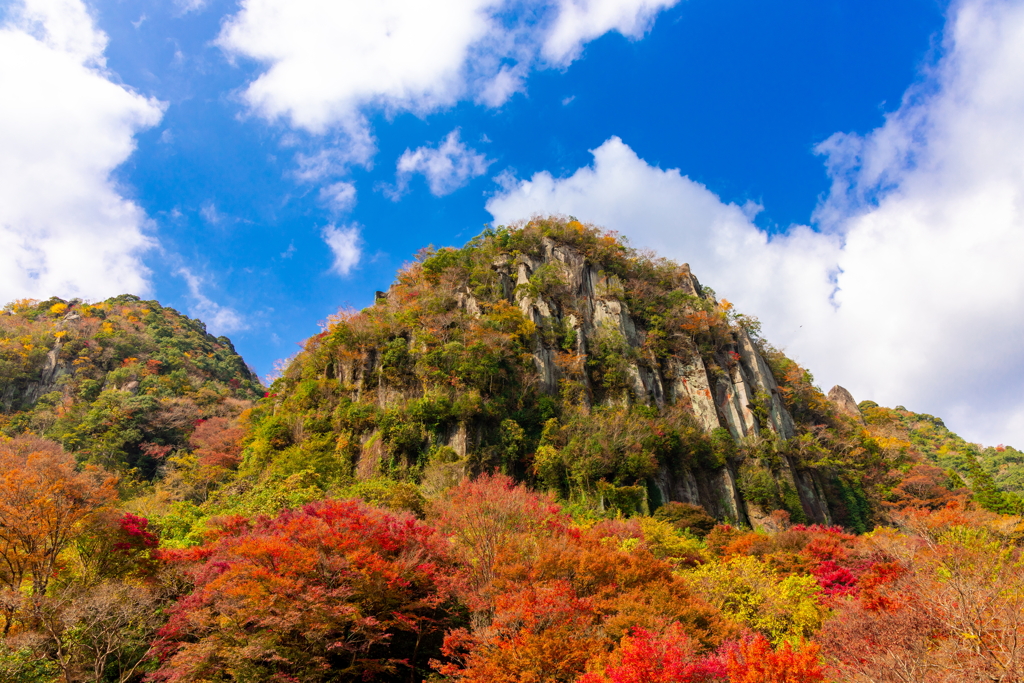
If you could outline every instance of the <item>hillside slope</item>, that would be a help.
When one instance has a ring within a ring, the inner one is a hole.
[[[0,314],[0,432],[10,436],[29,431],[59,442],[82,462],[91,462],[132,478],[151,479],[165,456],[185,446],[197,423],[208,417],[237,414],[262,393],[260,382],[236,352],[229,339],[208,334],[204,325],[154,301],[145,301],[129,294],[90,304],[53,298],[44,302],[22,301],[7,305]]]
[[[970,443],[948,429],[940,418],[927,414],[915,413],[901,406],[887,408],[870,401],[862,401],[856,408],[857,416],[864,421],[866,430],[880,447],[888,451],[892,457],[905,463],[906,474],[897,486],[897,495],[921,486],[929,487],[942,486],[950,490],[962,489],[964,496],[969,483],[974,500],[987,509],[1007,514],[1022,514],[1024,510],[1024,454],[1014,448],[1005,446],[985,447]]]

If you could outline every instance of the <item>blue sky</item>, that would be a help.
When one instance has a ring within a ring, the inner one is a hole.
[[[1023,276],[1016,273],[1024,248],[1024,56],[1024,3],[1017,1],[853,0],[487,0],[347,2],[324,0],[5,0],[0,46],[0,266],[1,298],[77,296],[92,300],[131,290],[202,318],[215,333],[226,333],[262,376],[340,306],[364,307],[420,246],[461,245],[490,222],[509,222],[537,212],[563,212],[620,231],[638,245],[690,263],[700,279],[764,322],[768,338],[809,366],[825,389],[840,382],[858,397],[942,415],[955,430],[987,443],[1024,441]]]

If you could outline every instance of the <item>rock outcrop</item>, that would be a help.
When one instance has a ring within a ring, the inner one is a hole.
[[[603,273],[572,248],[545,238],[544,258],[536,259],[523,255],[495,266],[504,279],[515,283],[512,297],[523,313],[539,327],[553,323],[566,326],[574,332],[577,353],[588,354],[587,340],[607,332],[623,340],[636,353],[628,368],[632,401],[661,407],[667,403],[688,402],[694,414],[708,432],[725,426],[736,439],[768,432],[786,440],[796,434],[793,420],[782,401],[777,384],[767,364],[744,329],[737,328],[733,345],[723,357],[724,371],[710,376],[704,360],[696,350],[687,358],[655,359],[643,351],[645,331],[639,329],[622,298],[622,286],[617,277]],[[554,302],[529,292],[530,276],[543,266],[555,266],[580,310],[565,315]],[[544,346],[538,336],[533,353],[542,386],[549,392],[556,391],[560,375],[553,358],[554,350]],[[682,291],[695,298],[706,299],[700,284],[684,263],[688,277],[682,279]],[[759,421],[754,412],[763,407],[768,419]],[[469,296],[465,301],[466,310],[477,303]]]
[[[643,405],[658,409],[683,406],[707,435],[725,429],[735,442],[759,438],[781,443],[795,436],[797,430],[766,359],[743,327],[730,326],[731,337],[714,349],[701,349],[691,343],[685,353],[656,354],[648,342],[651,332],[631,314],[620,279],[573,247],[545,237],[538,253],[502,254],[490,264],[501,297],[516,307],[536,329],[529,348],[536,374],[536,385],[542,393],[556,396],[566,381],[581,384],[580,401],[593,407]],[[663,501],[683,501],[701,505],[720,518],[748,523],[753,516],[739,489],[739,463],[726,461],[717,467],[670,468],[665,464],[648,482],[648,489]],[[416,386],[399,388],[380,380],[382,356],[379,350],[338,359],[337,379],[352,390],[352,399],[361,400],[365,387],[374,382],[378,406],[411,400],[423,393]],[[825,523],[831,521],[821,485],[810,472],[799,471],[787,457],[781,457],[774,473],[783,488],[795,492],[808,520]],[[598,344],[620,345],[624,362],[622,390],[613,391],[594,385],[593,379],[579,368],[593,363]],[[466,458],[482,445],[486,425],[462,422],[447,429],[439,439],[460,458]],[[722,318],[726,310],[705,290],[684,263],[673,294],[690,298],[695,306]],[[477,319],[493,301],[480,301],[468,284],[458,285],[453,296],[458,309]],[[362,458],[356,471],[368,477],[381,459],[381,439],[366,438]],[[396,288],[377,296],[377,305],[395,305]],[[559,330],[561,344],[554,343],[542,330]],[[569,355],[577,359],[575,370],[564,361]]]
[[[864,420],[857,403],[851,393],[842,386],[836,385],[828,392],[827,397],[837,410],[841,413],[851,417],[863,424]]]

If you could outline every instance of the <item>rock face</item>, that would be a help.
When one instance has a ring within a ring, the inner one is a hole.
[[[794,422],[782,402],[777,384],[765,360],[756,350],[748,334],[740,327],[721,373],[711,376],[700,353],[695,350],[689,358],[671,358],[663,362],[645,353],[643,346],[645,333],[639,329],[621,296],[622,287],[616,276],[604,274],[570,247],[544,239],[544,258],[536,259],[523,255],[496,266],[503,277],[514,283],[513,298],[523,313],[539,327],[552,321],[565,325],[575,333],[577,353],[588,354],[587,340],[607,332],[624,340],[636,353],[628,368],[632,401],[661,407],[668,403],[688,402],[694,414],[708,432],[720,427],[726,427],[735,439],[767,433],[787,439],[795,435]],[[554,303],[528,293],[529,277],[542,266],[556,266],[571,295],[581,304],[578,318],[574,312],[565,317]],[[560,377],[553,356],[554,350],[545,346],[538,337],[534,351],[534,358],[542,385],[550,392],[556,391]],[[688,275],[683,281],[683,292],[707,300],[698,281],[684,264]],[[768,419],[759,421],[754,412],[762,403]],[[476,303],[470,297],[466,302],[467,309]]]
[[[864,420],[860,410],[854,398],[850,392],[842,386],[836,385],[828,392],[827,397],[839,412],[854,418],[859,422],[863,424]]]
[[[539,332],[533,336],[531,353],[537,385],[544,394],[557,395],[564,380],[578,381],[585,387],[580,400],[594,406],[646,405],[659,409],[678,405],[689,411],[706,434],[726,430],[735,442],[754,439],[782,441],[795,437],[796,428],[768,364],[744,328],[733,326],[725,345],[709,352],[692,345],[687,353],[658,356],[647,343],[649,332],[630,314],[619,278],[605,271],[574,248],[544,237],[540,253],[501,256],[491,263],[502,296],[539,330],[563,330],[562,345],[556,345]],[[665,466],[648,482],[648,490],[663,501],[679,501],[700,504],[717,517],[747,523],[763,511],[753,511],[740,493],[738,462],[727,462],[715,468],[690,467],[679,471]],[[589,363],[602,339],[623,346],[625,388],[618,392],[600,391],[586,373],[568,367],[564,359],[574,354],[580,367]],[[800,471],[784,456],[776,474],[797,496],[808,520],[824,523],[831,521],[820,484],[810,472]],[[338,359],[337,376],[358,401],[373,377],[380,377],[381,353],[373,352]],[[723,316],[725,310],[683,264],[676,294],[693,298],[703,308]],[[446,446],[463,458],[480,444],[481,425],[461,423],[445,432]],[[462,312],[478,318],[489,302],[479,301],[468,286],[459,286],[453,297]],[[375,470],[367,461],[380,461],[380,439],[369,438],[356,471],[366,474]],[[378,406],[410,398],[409,389],[398,391],[381,381],[375,388]],[[537,285],[540,275],[558,295],[550,295]],[[383,306],[397,294],[394,288],[377,300]]]
[[[676,403],[689,404],[689,408],[707,433],[724,426],[736,440],[752,437],[789,439],[796,434],[793,419],[783,404],[775,377],[745,330],[739,328],[720,372],[711,375],[701,354],[695,350],[689,358],[671,358],[664,362],[643,354],[643,336],[621,296],[622,287],[615,276],[603,274],[572,248],[544,239],[544,259],[519,256],[512,264],[499,266],[511,279],[513,267],[517,286],[527,284],[531,274],[546,265],[555,265],[571,293],[583,302],[580,319],[574,315],[566,322],[576,331],[577,353],[587,354],[586,340],[607,329],[624,339],[636,353],[628,368],[632,398],[637,403],[660,406]],[[718,517],[750,523],[750,515],[737,486],[737,472],[729,462],[723,468],[711,471],[689,470],[673,476],[665,467],[654,480],[662,499],[700,504]],[[819,488],[807,473],[796,474],[788,459],[783,459],[781,475],[798,491],[806,513],[814,521],[829,522],[829,516]],[[517,287],[515,297],[520,309],[540,327],[548,317],[561,321],[560,312],[551,302],[525,294]],[[552,351],[538,342],[533,355],[544,386],[554,392],[559,379],[557,368],[551,359]],[[700,284],[685,265],[688,277],[682,279],[682,290],[688,295],[708,300]]]

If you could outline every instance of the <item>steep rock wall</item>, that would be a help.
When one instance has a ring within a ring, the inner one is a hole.
[[[572,376],[585,387],[581,400],[599,405],[685,406],[706,433],[725,428],[736,442],[746,439],[791,439],[796,433],[794,422],[784,403],[768,364],[744,329],[735,327],[730,344],[709,357],[694,346],[689,354],[657,358],[645,345],[647,333],[631,314],[623,296],[623,287],[616,276],[604,272],[574,248],[545,238],[542,256],[520,254],[496,259],[491,266],[498,279],[501,295],[539,329],[563,329],[572,341],[571,348],[556,348],[538,332],[533,337],[531,353],[539,389],[554,396],[568,375],[557,362],[560,352],[572,351],[585,363],[592,357],[594,341],[603,335],[620,340],[627,346],[626,389],[619,393],[598,391],[586,373]],[[720,518],[749,523],[765,512],[752,509],[740,493],[738,463],[728,461],[719,467],[675,469],[663,465],[648,487],[663,501],[683,501],[701,505]],[[830,519],[822,488],[812,472],[798,471],[788,457],[783,457],[776,473],[797,494],[808,520],[825,523]],[[360,400],[368,380],[379,370],[379,354],[373,351],[339,361],[337,377]],[[447,430],[444,443],[462,459],[479,443],[480,425],[460,423]],[[374,388],[378,405],[413,399],[421,394],[418,386],[395,388],[378,379]],[[467,285],[454,294],[459,309],[478,318],[487,302],[478,301]],[[681,279],[680,291],[711,306],[717,306],[685,265],[686,277]],[[560,295],[547,297],[532,278],[543,270],[548,281],[557,280]],[[378,439],[370,437],[362,458],[374,462],[380,458]],[[357,469],[366,474],[374,470],[367,461]],[[392,291],[378,299],[386,302]]]

